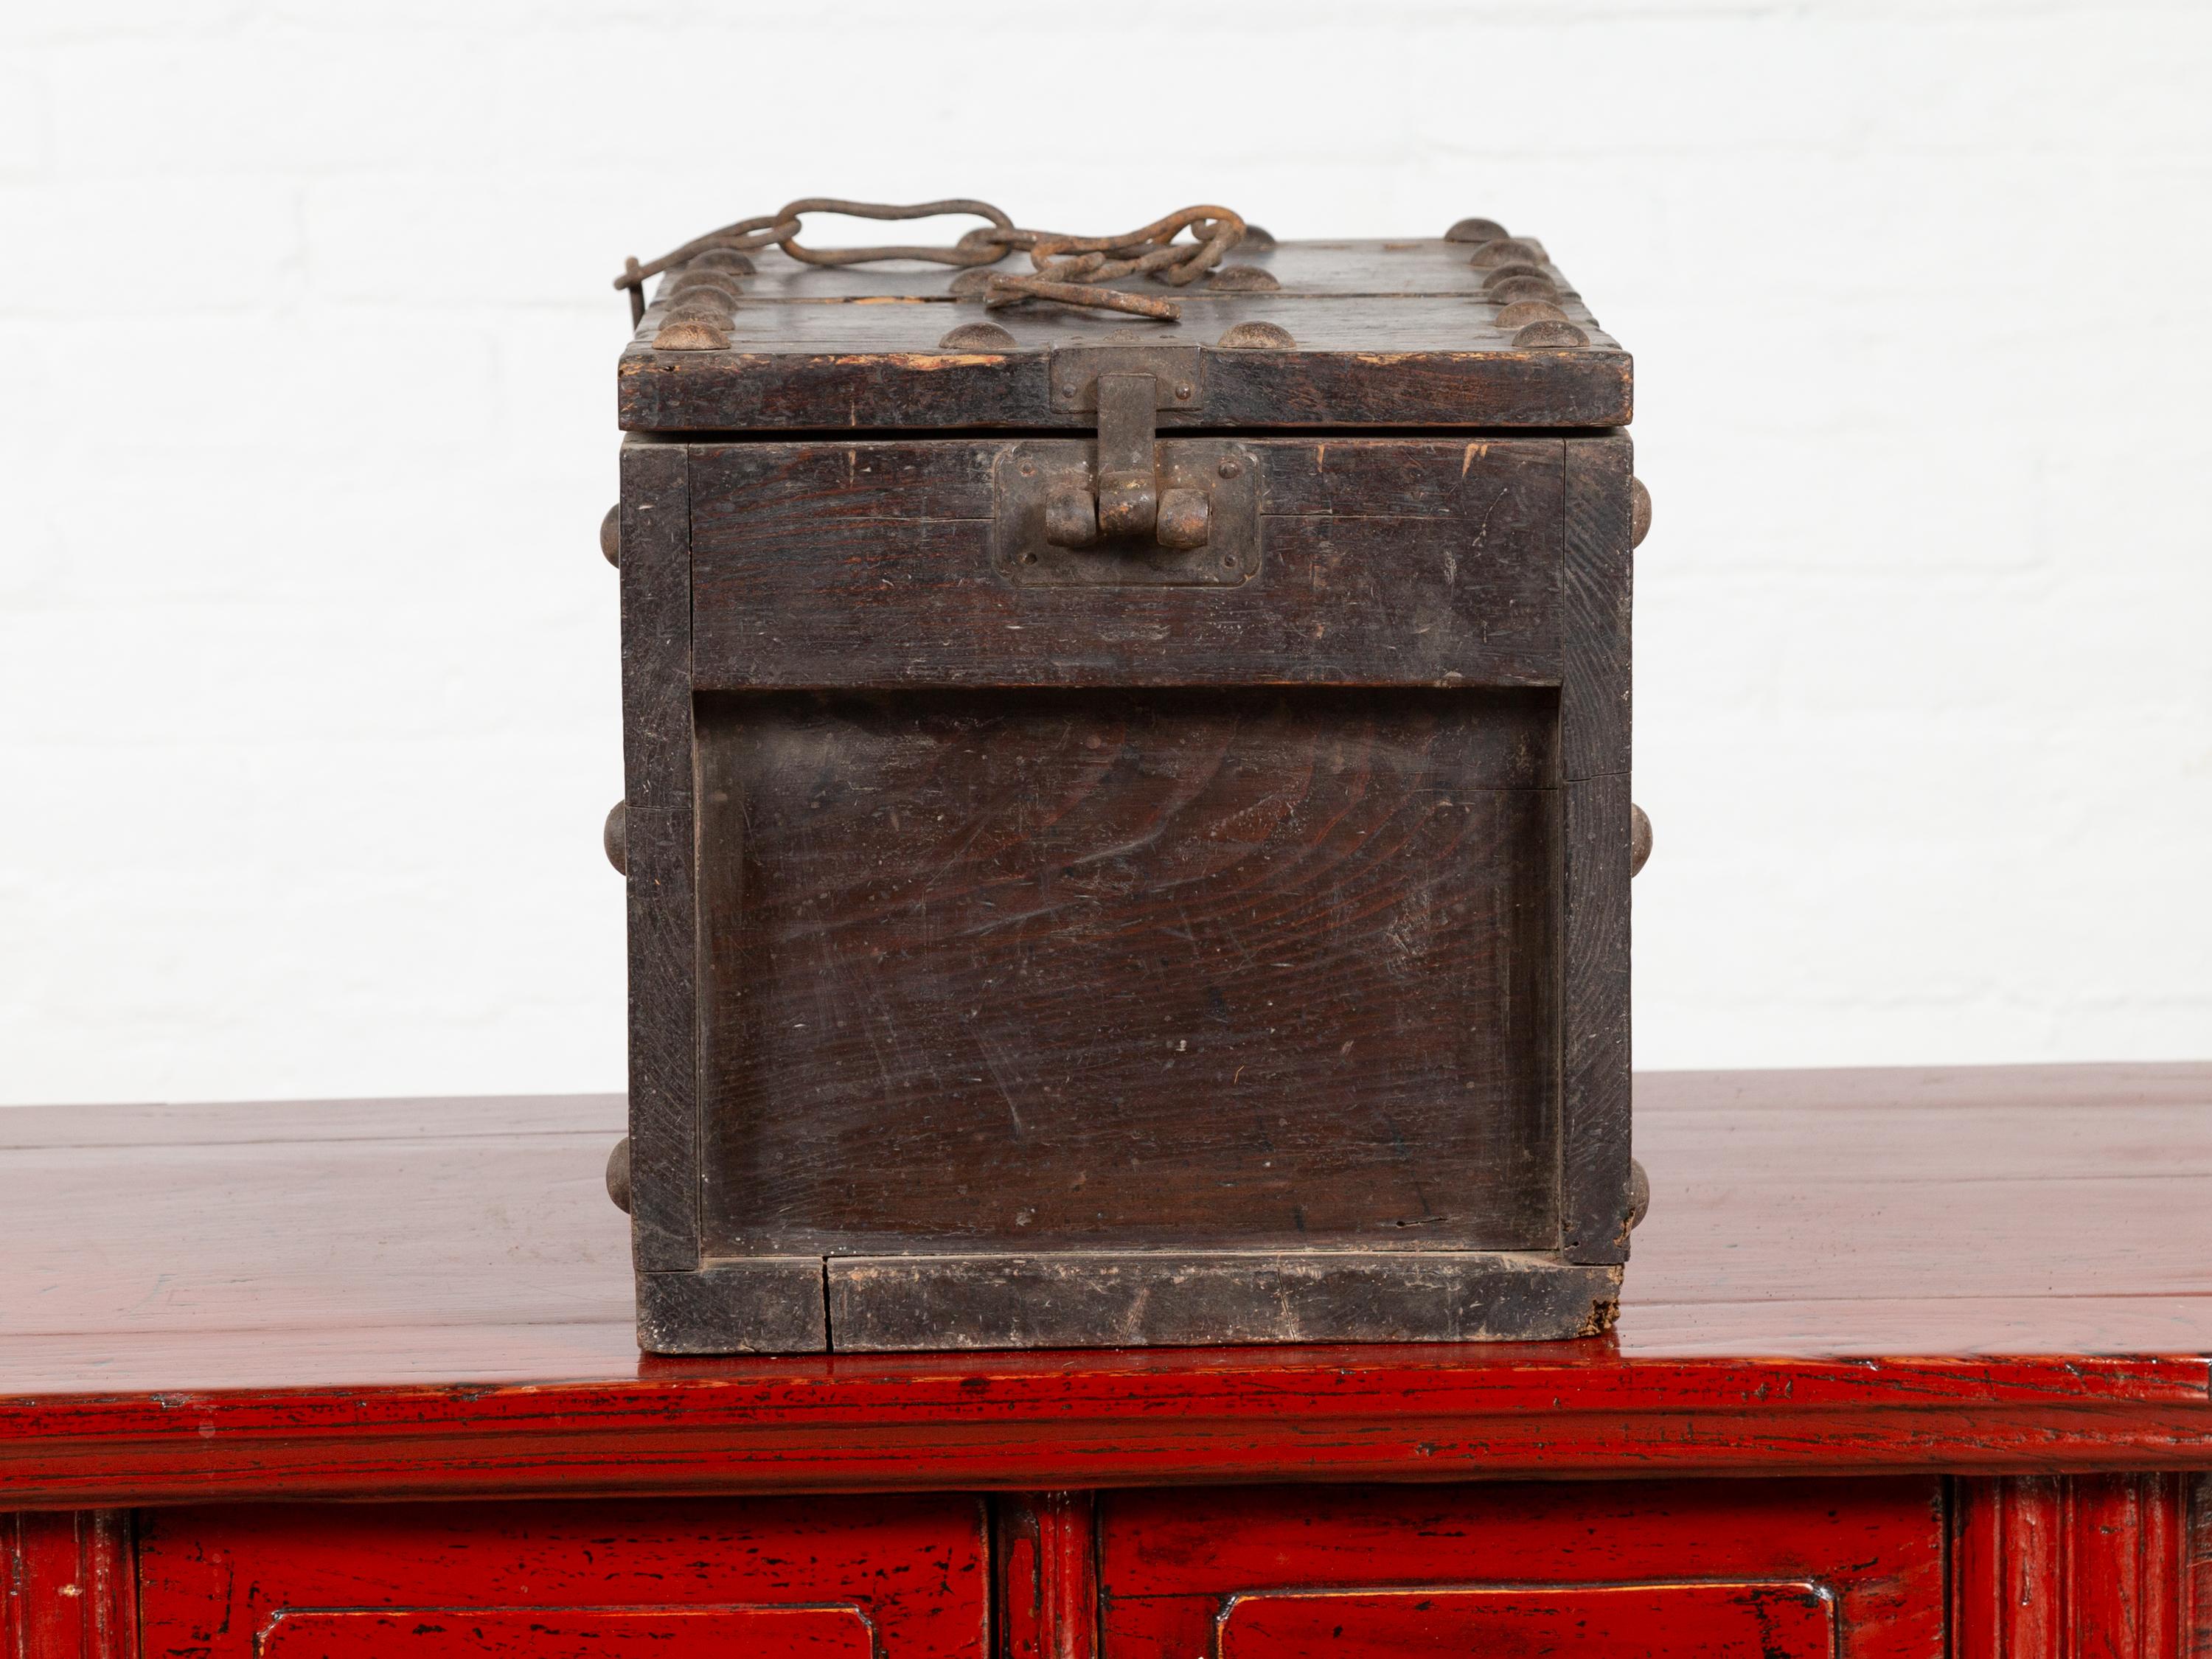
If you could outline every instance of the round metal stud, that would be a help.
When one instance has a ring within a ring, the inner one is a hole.
[[[749,276],[755,274],[757,268],[753,260],[743,251],[727,248],[708,248],[688,262],[687,270],[719,270]]]
[[[726,349],[730,343],[726,330],[699,318],[680,318],[665,322],[655,332],[652,343],[656,350],[701,350]]]
[[[1206,545],[1209,532],[1210,504],[1206,490],[1192,489],[1169,489],[1159,495],[1154,537],[1160,546],[1175,550],[1189,550]]]
[[[988,269],[979,267],[963,270],[953,277],[950,284],[950,291],[956,299],[977,299],[982,297],[989,286],[993,273]]]
[[[1218,343],[1220,348],[1231,349],[1285,349],[1294,348],[1296,342],[1288,331],[1276,325],[1262,321],[1251,321],[1237,324],[1224,332]]]
[[[1508,234],[1503,226],[1488,218],[1473,217],[1459,220],[1445,233],[1444,239],[1447,242],[1479,244],[1507,238]]]
[[[1504,306],[1498,315],[1497,325],[1501,331],[1514,332],[1536,322],[1567,322],[1566,315],[1557,307],[1541,300],[1524,300]]]
[[[1535,300],[1555,303],[1561,296],[1557,286],[1541,276],[1518,276],[1485,289],[1487,297],[1498,303],[1508,304],[1519,301]]]
[[[631,1211],[630,1140],[627,1135],[617,1140],[611,1151],[605,1167],[605,1178],[608,1195],[617,1208],[626,1214]]]
[[[1281,286],[1271,273],[1255,266],[1244,265],[1231,265],[1218,268],[1210,275],[1209,286],[1226,291],[1237,292],[1278,291]]]
[[[672,299],[679,299],[698,294],[708,294],[715,296],[726,306],[736,306],[743,295],[738,280],[721,272],[710,270],[688,270],[677,276],[669,286],[668,294]]]
[[[1632,513],[1632,547],[1639,546],[1649,532],[1651,522],[1652,505],[1650,492],[1640,479],[1632,477],[1630,483]]]
[[[626,800],[619,801],[610,810],[603,824],[603,849],[609,861],[617,871],[626,875]]]
[[[1263,227],[1248,223],[1244,228],[1239,245],[1259,247],[1277,246],[1277,239]]]
[[[1514,335],[1512,343],[1518,348],[1557,347],[1581,347],[1589,344],[1588,336],[1572,324],[1547,320],[1528,324]]]
[[[1653,832],[1650,821],[1641,807],[1631,803],[1632,816],[1630,852],[1632,877],[1639,872],[1650,858],[1653,846]]]
[[[1632,1158],[1630,1165],[1630,1179],[1627,1211],[1624,1218],[1626,1230],[1633,1231],[1649,1212],[1650,1193],[1648,1176],[1639,1162]]]
[[[664,313],[665,320],[687,317],[703,317],[726,321],[732,313],[733,302],[721,289],[706,286],[672,295]]]
[[[599,532],[599,544],[603,555],[610,564],[619,569],[621,550],[621,509],[618,503],[610,508],[603,519]]]
[[[1527,261],[1515,261],[1489,270],[1483,279],[1482,289],[1486,295],[1504,283],[1517,277],[1533,277],[1547,281],[1549,277],[1543,267]]]
[[[1013,348],[1017,343],[1011,332],[1000,325],[986,322],[961,324],[947,332],[939,342],[939,349],[958,351],[997,352]]]
[[[1513,263],[1524,263],[1540,265],[1546,261],[1541,246],[1530,240],[1501,237],[1484,242],[1477,247],[1468,261],[1473,266],[1486,270]]]

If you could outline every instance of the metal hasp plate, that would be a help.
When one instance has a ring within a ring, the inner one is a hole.
[[[1021,586],[1167,586],[1237,587],[1259,575],[1261,565],[1257,464],[1251,453],[1231,440],[1178,438],[1154,443],[1156,489],[1162,501],[1188,492],[1204,492],[1206,541],[1195,547],[1163,547],[1155,534],[1099,538],[1086,546],[1061,545],[1048,537],[1047,514],[1056,492],[1095,492],[1097,471],[1092,445],[1080,440],[1037,440],[1009,446],[994,465],[992,566],[1004,579]]]
[[[1096,448],[1048,441],[1025,444],[1000,456],[994,472],[993,560],[1001,575],[1022,586],[1238,586],[1256,575],[1260,559],[1255,468],[1251,454],[1220,441],[1158,441],[1156,420],[1160,409],[1194,410],[1203,403],[1203,356],[1196,347],[1150,344],[1062,349],[1051,359],[1051,393],[1056,409],[1097,413]]]

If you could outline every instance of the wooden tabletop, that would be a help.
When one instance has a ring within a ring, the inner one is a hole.
[[[604,1196],[600,1165],[623,1119],[618,1096],[27,1109],[0,1115],[0,1499],[139,1501],[201,1492],[631,1489],[989,1485],[1283,1474],[1411,1477],[1534,1468],[2139,1466],[2212,1459],[2212,1065],[1652,1074],[1638,1080],[1636,1146],[1653,1186],[1614,1339],[1562,1345],[697,1360],[641,1358],[633,1344],[626,1223]]]

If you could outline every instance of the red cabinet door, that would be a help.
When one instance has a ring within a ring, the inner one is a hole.
[[[1218,1620],[1219,1659],[1497,1659],[1635,1656],[1638,1659],[1828,1659],[1836,1645],[1835,1601],[1824,1588],[1801,1583],[1702,1583],[1301,1593],[1241,1596],[1230,1602]]]
[[[1509,1659],[1540,1654],[1565,1659],[1939,1659],[1943,1651],[1942,1518],[1939,1482],[1919,1480],[1723,1481],[1338,1488],[1254,1488],[1102,1494],[1097,1522],[1103,1659]]]
[[[890,1498],[708,1502],[234,1507],[154,1511],[143,1517],[140,1546],[142,1646],[144,1659],[602,1659],[629,1654],[678,1659],[986,1659],[988,1574],[983,1507],[971,1498]]]

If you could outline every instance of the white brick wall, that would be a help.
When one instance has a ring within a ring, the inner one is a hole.
[[[2203,1055],[2212,1051],[2212,591],[2205,271],[2212,251],[2212,8],[2041,0],[1718,0],[1071,6],[866,0],[757,8],[661,0],[68,2],[0,11],[0,1100],[614,1088],[622,1079],[621,908],[597,825],[620,788],[614,588],[593,534],[614,486],[611,370],[624,316],[606,281],[620,259],[811,191],[895,199],[979,192],[1031,222],[1113,227],[1193,199],[1224,199],[1285,235],[1427,234],[1473,212],[1540,234],[1638,357],[1640,465],[1659,509],[1638,572],[1638,793],[1660,844],[1637,890],[1638,1062],[1658,1066]]]

